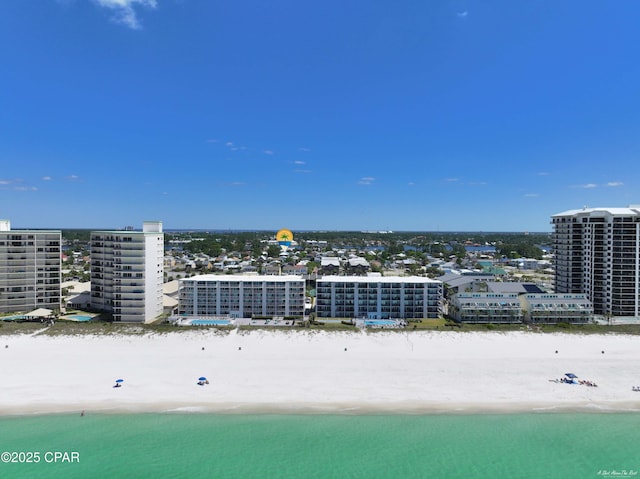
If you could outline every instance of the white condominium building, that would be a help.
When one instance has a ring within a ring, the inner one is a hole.
[[[603,315],[636,317],[640,316],[640,206],[631,206],[627,208],[588,208],[567,211],[552,216],[554,249],[555,253],[555,289],[557,293],[584,293],[592,303],[595,315]]]
[[[61,231],[31,230],[11,230],[9,220],[0,220],[0,312],[28,312],[38,308],[45,308],[59,311],[61,303]]]
[[[164,236],[161,222],[144,222],[142,231],[95,231],[91,233],[91,308],[111,313],[114,321],[131,322],[150,322],[163,313]]]
[[[442,291],[442,282],[430,278],[414,276],[410,277],[340,276],[325,276],[317,280],[316,312],[318,317],[388,319],[410,319],[433,318],[439,317],[441,311]]]
[[[179,314],[189,316],[229,316],[237,318],[249,318],[260,316],[302,317],[304,314],[305,280],[299,276],[291,275],[275,276],[267,275],[201,275],[186,279],[180,280],[179,301]]]

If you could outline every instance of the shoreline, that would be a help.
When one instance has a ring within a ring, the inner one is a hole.
[[[523,415],[538,414],[542,415],[599,414],[640,414],[640,405],[623,402],[608,404],[566,404],[562,405],[540,404],[479,405],[475,403],[444,405],[420,405],[411,407],[391,404],[377,407],[355,407],[332,405],[302,405],[295,407],[282,407],[275,405],[258,405],[252,404],[211,407],[210,405],[167,405],[163,407],[156,405],[149,408],[139,405],[123,406],[116,408],[97,408],[80,409],[71,407],[62,409],[56,406],[48,406],[43,410],[30,410],[18,409],[11,411],[0,411],[0,419],[54,416],[116,416],[156,414],[161,415],[272,416],[422,416]]]
[[[3,337],[9,347],[0,349],[3,366],[0,377],[3,393],[0,397],[0,417],[66,414],[136,414],[153,413],[253,414],[386,415],[564,413],[640,413],[640,393],[631,390],[640,383],[640,376],[632,367],[640,361],[635,335],[610,335],[540,334],[533,332],[469,332],[464,335],[447,331],[429,332],[357,334],[350,332],[287,332],[255,331],[221,335],[211,331],[195,331],[176,335],[167,334],[88,336],[62,336],[26,335]],[[599,387],[551,382],[569,372],[596,383]],[[208,377],[211,383],[202,387],[196,384],[198,376]],[[123,388],[112,388],[115,378],[124,378]]]

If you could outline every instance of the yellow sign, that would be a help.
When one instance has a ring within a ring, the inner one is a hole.
[[[287,251],[287,250],[291,245],[293,239],[293,235],[291,231],[287,229],[282,229],[276,233],[276,239],[283,251]]]
[[[280,242],[286,242],[290,243],[293,239],[293,235],[291,231],[287,229],[282,229],[277,232],[276,236],[276,240]]]

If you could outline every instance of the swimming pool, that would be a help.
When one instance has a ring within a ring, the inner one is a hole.
[[[190,325],[198,325],[196,326],[207,325],[211,326],[214,325],[219,326],[230,325],[232,321],[224,319],[220,320],[213,320],[195,319],[190,321]]]
[[[69,320],[85,322],[85,321],[89,321],[94,318],[93,317],[93,316],[77,314],[73,314],[75,315],[69,315],[62,318],[62,319]]]
[[[398,325],[396,321],[392,320],[365,320],[365,325],[368,326],[376,326],[380,327],[385,326],[396,326]]]
[[[8,316],[0,317],[0,320],[7,321],[11,321],[25,319],[25,316],[23,315],[14,315],[12,316]]]

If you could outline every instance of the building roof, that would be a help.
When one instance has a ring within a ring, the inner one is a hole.
[[[447,284],[450,287],[454,288],[458,288],[462,286],[474,283],[480,281],[486,281],[490,280],[494,277],[488,273],[466,274],[462,275],[457,273],[449,273],[444,275],[437,278],[440,281]]]
[[[295,275],[237,275],[222,274],[220,275],[210,274],[200,275],[178,280],[181,282],[199,281],[212,282],[303,282],[304,280],[301,276]]]
[[[43,308],[39,308],[37,309],[32,311],[26,314],[26,316],[33,317],[48,317],[52,315],[53,311],[49,309]]]
[[[497,282],[494,281],[486,283],[489,291],[495,293],[542,293],[546,292],[541,289],[535,284],[531,283],[513,282]]]
[[[163,294],[168,295],[174,294],[178,292],[179,288],[179,281],[177,280],[172,280],[174,281],[170,281],[163,284]]]
[[[326,276],[317,279],[316,281],[354,283],[395,283],[393,284],[402,283],[428,283],[441,284],[441,282],[432,278],[416,276],[341,276],[332,275]]]
[[[322,257],[321,260],[321,266],[327,266],[331,265],[340,266],[340,259],[336,257]]]
[[[164,296],[163,294],[163,308],[167,308],[171,307],[172,308],[178,306],[179,302],[178,300],[169,296],[165,294]]]
[[[606,215],[619,216],[633,216],[640,215],[640,205],[631,205],[628,207],[611,207],[589,208],[575,209],[552,215],[552,217],[574,216],[582,214],[592,216]]]
[[[353,267],[360,266],[368,267],[370,266],[368,261],[364,258],[360,257],[352,257],[348,259],[349,266]]]
[[[70,281],[66,281],[61,284],[61,289],[68,288],[69,292],[75,294],[90,291],[91,287],[91,283],[89,282]]]

